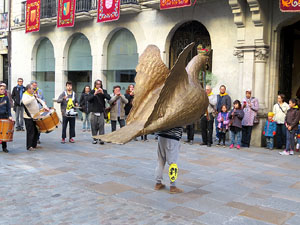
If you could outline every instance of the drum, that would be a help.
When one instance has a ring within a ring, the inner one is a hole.
[[[14,121],[12,121],[8,119],[0,119],[0,141],[6,142],[10,142],[13,141],[14,125]]]
[[[36,114],[33,117],[33,119],[36,123],[37,129],[38,127],[39,132],[44,133],[49,133],[59,126],[59,119],[55,109],[53,108],[49,108],[51,109],[47,112],[42,109]]]

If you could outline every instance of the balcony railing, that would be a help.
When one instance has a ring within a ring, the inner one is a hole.
[[[41,3],[41,19],[47,18],[56,17],[57,13],[57,9],[56,0],[42,0]]]
[[[57,8],[58,0],[44,0],[42,1],[41,2],[41,19],[56,17],[57,15]],[[77,13],[84,12],[88,12],[92,10],[97,10],[98,0],[76,0],[76,8],[75,12]],[[26,2],[22,2],[21,22],[25,22],[26,13]],[[121,5],[135,4],[138,5],[138,0],[121,0]]]

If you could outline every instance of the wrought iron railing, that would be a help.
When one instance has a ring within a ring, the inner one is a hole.
[[[41,1],[41,19],[46,18],[56,17],[57,15],[57,8],[58,0],[45,0]],[[76,0],[76,13],[81,12],[88,12],[91,10],[97,10],[98,0]],[[25,22],[26,13],[26,1],[22,3],[21,22]],[[132,4],[139,4],[137,0],[121,0],[121,5]]]
[[[42,0],[41,3],[41,19],[47,18],[56,17],[57,13],[57,7],[56,0]]]
[[[121,5],[130,4],[139,4],[138,0],[121,0]]]

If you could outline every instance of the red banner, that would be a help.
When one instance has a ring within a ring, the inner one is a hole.
[[[118,20],[120,16],[120,0],[99,0],[98,3],[98,7],[97,22],[106,22],[111,21]]]
[[[72,27],[74,26],[75,18],[76,0],[59,0],[58,3],[57,23],[57,27]]]
[[[283,12],[299,12],[300,10],[300,0],[280,0],[280,10]]]
[[[161,10],[166,9],[180,8],[182,7],[191,6],[191,0],[160,0],[160,8]]]
[[[27,0],[26,7],[26,31],[25,31],[26,33],[39,31],[40,27],[40,0]]]

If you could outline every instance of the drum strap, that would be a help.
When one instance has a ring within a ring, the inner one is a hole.
[[[31,115],[25,105],[22,103],[22,104],[24,108],[25,112],[29,118],[32,118]]]

